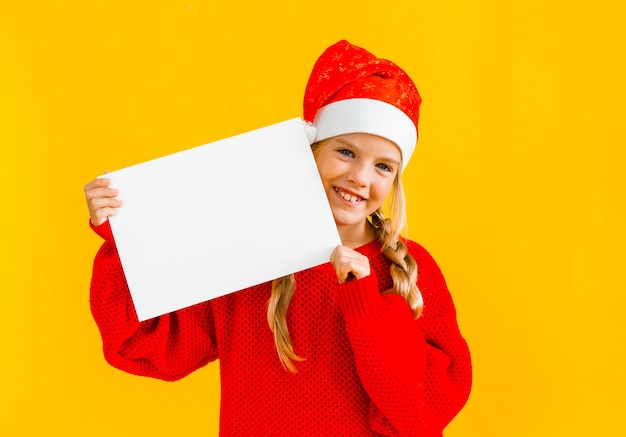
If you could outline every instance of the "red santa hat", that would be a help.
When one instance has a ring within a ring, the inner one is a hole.
[[[419,109],[421,98],[415,85],[408,75],[399,67],[390,61],[378,58],[371,53],[346,41],[342,40],[326,49],[315,63],[306,88],[304,99],[304,120],[313,124],[317,130],[315,141],[319,141],[339,135],[350,133],[367,133],[381,136],[395,143],[402,153],[403,169],[405,168],[416,145],[418,132]]]

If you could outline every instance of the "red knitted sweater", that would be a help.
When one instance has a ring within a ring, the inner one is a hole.
[[[407,240],[407,245],[419,267],[418,282],[425,304],[423,315],[416,322],[403,297],[379,293],[392,287],[388,260],[381,254],[379,243],[375,241],[356,249],[370,259],[371,275],[339,285],[333,268],[328,263],[296,274],[297,288],[289,308],[288,324],[296,353],[307,360],[297,364],[298,374],[285,371],[278,358],[266,316],[271,284],[266,283],[140,323],[137,319],[109,226],[107,222],[94,230],[106,240],[95,258],[91,289],[91,309],[102,336],[105,357],[111,365],[134,374],[176,381],[219,357],[221,378],[220,436],[441,436],[444,428],[460,410],[468,398],[471,384],[471,366],[468,348],[458,329],[454,307],[442,274],[431,256],[418,244]]]

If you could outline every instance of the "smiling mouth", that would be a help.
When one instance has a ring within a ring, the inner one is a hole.
[[[363,198],[353,195],[335,187],[334,190],[337,194],[345,200],[351,203],[355,204],[360,202],[364,200]]]

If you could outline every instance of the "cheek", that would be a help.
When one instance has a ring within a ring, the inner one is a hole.
[[[318,167],[318,172],[319,170],[320,177],[324,186],[327,186],[331,178],[328,172],[325,168],[321,167]]]
[[[323,163],[318,163],[318,171],[323,182],[325,186],[331,181],[337,178],[338,174],[341,172],[338,170],[336,165],[330,165],[332,164],[321,162]]]
[[[384,180],[376,186],[375,191],[376,199],[382,202],[387,198],[391,191],[393,187],[393,181]]]

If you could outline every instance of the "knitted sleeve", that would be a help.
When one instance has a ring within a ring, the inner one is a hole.
[[[107,221],[93,230],[106,239],[95,257],[91,282],[90,303],[92,314],[102,336],[104,356],[111,365],[129,373],[172,381],[183,377],[217,358],[214,336],[213,317],[210,304],[206,303],[194,306],[142,322],[138,321],[115,245]]]
[[[370,411],[370,422],[373,429],[383,435],[394,436],[441,436],[444,428],[462,408],[469,396],[472,374],[469,350],[459,331],[454,307],[444,279],[436,263],[422,247],[414,244],[409,247],[418,265],[418,285],[423,295],[425,307],[422,317],[416,321],[403,298],[395,294],[380,294],[376,274],[382,276],[386,272],[373,270],[370,276],[344,284],[340,292],[339,301],[342,308],[360,379],[371,400]]]

